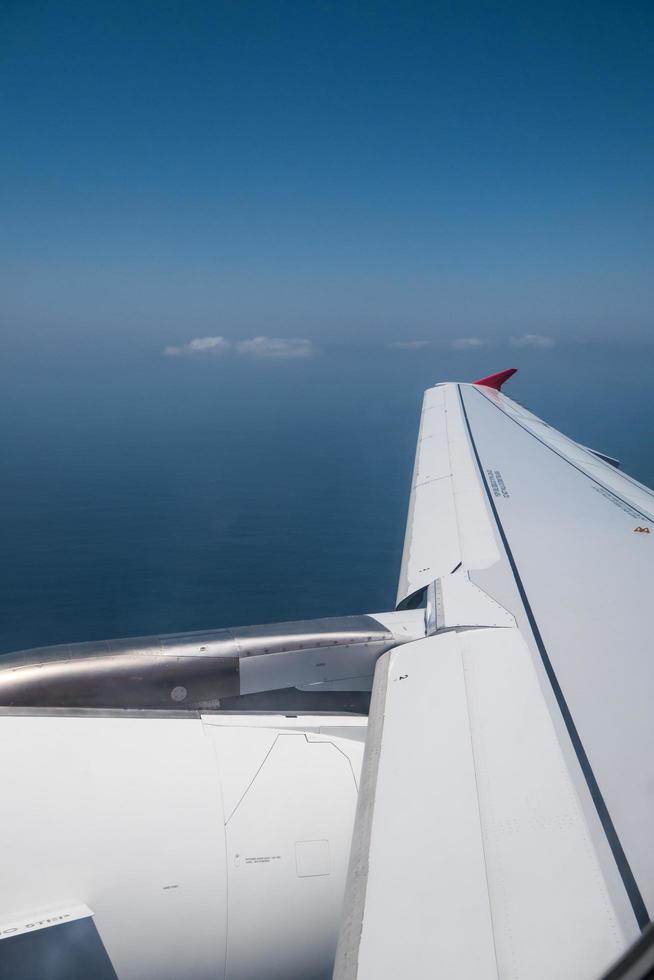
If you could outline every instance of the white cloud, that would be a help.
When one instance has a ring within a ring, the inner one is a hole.
[[[554,339],[546,336],[535,334],[527,334],[520,337],[513,337],[510,342],[513,347],[529,347],[539,349],[545,349],[554,347],[556,343]]]
[[[238,353],[257,357],[280,358],[305,358],[310,356],[315,352],[310,340],[303,338],[274,338],[262,336],[246,339],[234,343],[222,336],[197,337],[183,345],[166,347],[163,352],[165,356],[173,357],[195,355],[211,355],[222,354],[230,350],[234,350]]]
[[[164,349],[163,353],[167,356],[179,356],[206,353],[216,354],[223,353],[231,347],[230,341],[221,336],[194,338],[189,343],[179,346],[169,346]]]
[[[484,340],[476,337],[466,337],[453,340],[454,341],[439,342],[427,339],[418,339],[402,340],[391,342],[388,346],[393,349],[404,350],[423,350],[429,348],[435,348],[445,346],[455,350],[470,350],[482,347],[487,343]]]
[[[452,341],[451,346],[454,350],[470,350],[482,347],[486,343],[482,339],[475,337],[469,337],[465,338],[460,338]]]
[[[241,354],[248,354],[256,357],[279,358],[305,358],[310,356],[315,352],[311,340],[304,338],[275,338],[263,336],[259,336],[238,342],[235,349]]]
[[[391,342],[388,346],[393,349],[414,350],[420,350],[432,346],[432,342],[429,340],[423,340],[417,339],[415,340],[408,340]]]

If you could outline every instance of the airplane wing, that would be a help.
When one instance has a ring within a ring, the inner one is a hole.
[[[565,437],[501,393],[502,374],[474,384],[442,384],[428,390],[424,396],[398,595],[400,609],[426,604],[427,636],[385,653],[376,666],[366,751],[334,977],[338,980],[425,977],[589,979],[600,976],[636,938],[654,912],[654,767],[651,760],[654,735],[651,588],[654,569],[654,494],[615,467],[616,462]]]

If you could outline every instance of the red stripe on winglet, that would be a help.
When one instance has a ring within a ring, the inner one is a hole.
[[[492,388],[499,391],[504,383],[516,373],[517,369],[513,368],[510,368],[483,378],[473,382],[473,384]]]

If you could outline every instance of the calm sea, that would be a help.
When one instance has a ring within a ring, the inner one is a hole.
[[[2,559],[0,563],[0,652],[59,642],[344,614],[393,608],[422,390],[438,380],[464,380],[512,365],[521,369],[506,391],[577,440],[622,459],[625,470],[654,485],[653,348],[643,345],[560,345],[552,350],[528,351],[494,347],[472,352],[394,351],[379,347],[325,346],[314,357],[302,360],[251,360],[244,357],[163,358],[158,343],[112,340],[75,342],[14,334],[7,339],[0,370],[0,413]]]

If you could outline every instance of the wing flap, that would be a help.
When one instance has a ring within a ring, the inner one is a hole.
[[[377,666],[345,902],[345,914],[334,974],[335,980],[437,976],[468,976],[488,980],[496,978],[495,962],[462,669],[454,634],[412,643],[407,657],[392,652],[382,657]],[[447,751],[432,751],[440,743]]]
[[[378,664],[341,931],[334,980],[372,980],[434,976],[468,976],[478,978],[594,978],[626,945],[589,839],[588,829],[561,751],[528,650],[516,628],[448,632],[417,641],[384,655]]]

